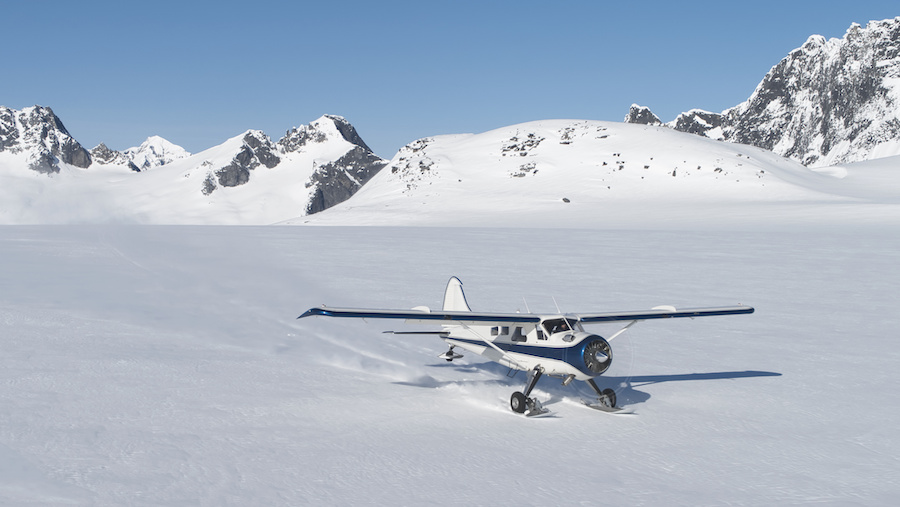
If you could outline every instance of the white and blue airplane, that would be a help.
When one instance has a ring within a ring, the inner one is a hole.
[[[426,307],[417,307],[410,310],[336,308],[323,306],[310,309],[298,317],[320,316],[373,319],[402,319],[408,323],[441,324],[441,331],[386,332],[397,334],[435,334],[449,344],[449,350],[438,356],[448,361],[463,357],[455,351],[457,347],[480,355],[509,368],[529,372],[525,390],[512,393],[510,405],[513,412],[537,415],[546,412],[538,400],[529,396],[542,375],[561,378],[564,386],[575,380],[586,381],[598,395],[598,401],[587,405],[601,410],[617,412],[615,390],[598,388],[594,378],[603,374],[611,366],[613,354],[609,343],[637,322],[644,320],[746,314],[754,313],[754,307],[742,306],[677,309],[671,306],[659,306],[647,311],[554,314],[473,312],[468,305],[459,278],[451,277],[446,287],[442,311],[432,311]],[[583,324],[627,322],[625,326],[607,338],[585,331]]]

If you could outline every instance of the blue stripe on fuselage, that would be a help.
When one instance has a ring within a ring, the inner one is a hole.
[[[505,352],[509,352],[561,361],[568,364],[587,375],[596,376],[596,374],[588,370],[584,362],[583,356],[585,347],[596,335],[591,335],[573,345],[565,347],[552,347],[533,345],[526,345],[518,343],[496,342],[491,342]],[[458,337],[448,336],[443,339],[447,339],[471,344],[488,346],[483,340],[459,338]]]

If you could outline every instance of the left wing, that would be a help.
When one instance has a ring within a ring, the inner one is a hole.
[[[436,311],[410,310],[366,309],[342,308],[334,308],[322,306],[309,309],[297,318],[316,316],[385,319],[402,319],[412,323],[476,324],[484,325],[494,323],[500,324],[521,323],[537,323],[541,320],[540,316],[533,314],[507,313],[483,313],[459,311]]]

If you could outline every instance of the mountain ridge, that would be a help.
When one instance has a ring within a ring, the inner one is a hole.
[[[140,145],[121,152],[109,149],[103,142],[88,153],[66,130],[61,120],[47,107],[35,106],[18,111],[7,108],[0,109],[0,177],[7,178],[3,192],[8,196],[7,202],[20,202],[23,210],[6,209],[0,213],[0,222],[13,223],[130,220],[171,223],[269,223],[322,210],[349,197],[388,161],[371,152],[354,127],[345,118],[335,115],[325,115],[307,125],[291,129],[276,143],[260,130],[248,130],[200,153],[192,154],[159,136],[151,136]],[[94,203],[111,209],[99,214],[93,206],[84,212],[77,209],[78,192],[108,195]],[[59,205],[45,202],[50,199],[68,203],[69,210],[61,211]],[[266,172],[279,173],[273,184]],[[34,207],[50,209],[48,217]],[[247,192],[244,187],[260,187]]]
[[[852,209],[867,213],[876,208],[882,216],[899,218],[900,180],[884,181],[890,170],[880,166],[859,170],[849,166],[817,171],[761,148],[717,141],[659,126],[583,120],[545,120],[509,126],[478,134],[457,134],[424,138],[404,146],[386,166],[351,198],[317,214],[289,219],[285,224],[336,225],[452,225],[571,227],[617,226],[621,224],[664,224],[676,221],[704,221],[725,224],[761,220],[795,220],[826,221]]]

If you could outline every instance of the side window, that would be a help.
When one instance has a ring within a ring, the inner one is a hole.
[[[491,330],[491,336],[498,336],[499,332],[499,328],[497,327],[492,327]]]
[[[509,326],[503,326],[502,328],[501,326],[500,333],[502,335],[508,335],[509,333]]]
[[[520,327],[516,327],[512,336],[511,339],[514,342],[523,342],[527,341],[527,337],[522,333],[522,328]]]
[[[544,333],[541,329],[537,329],[537,339],[540,340],[545,340],[547,339]]]

